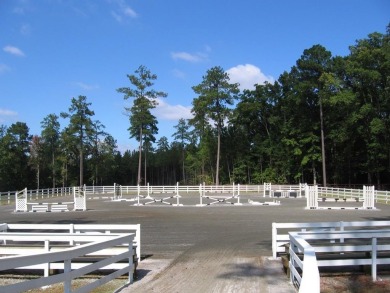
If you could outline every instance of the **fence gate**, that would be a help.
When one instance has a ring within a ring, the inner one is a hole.
[[[15,193],[16,210],[15,210],[16,212],[21,211],[26,212],[28,211],[27,202],[27,188],[24,189]]]
[[[74,209],[75,211],[80,210],[85,211],[86,209],[86,191],[81,188],[77,187],[73,187],[74,203]]]

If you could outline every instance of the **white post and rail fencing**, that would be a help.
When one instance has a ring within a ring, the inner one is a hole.
[[[320,277],[318,267],[338,267],[359,266],[364,265],[371,266],[371,273],[373,282],[377,280],[377,265],[390,265],[390,244],[388,244],[390,239],[390,230],[357,230],[353,231],[325,231],[289,232],[290,244],[289,252],[290,256],[289,268],[290,270],[290,281],[298,288],[300,293],[319,293]],[[335,242],[340,239],[344,241],[337,244],[328,245]],[[378,253],[384,254],[384,257],[378,258]],[[325,259],[319,258],[323,254],[327,254]],[[367,259],[367,253],[371,256]],[[382,244],[378,245],[379,240]]]
[[[45,271],[45,276],[36,279],[21,281],[15,284],[0,286],[1,292],[14,293],[47,286],[58,283],[64,283],[64,293],[78,292],[76,293],[89,292],[93,289],[122,275],[128,274],[128,283],[132,283],[134,270],[133,255],[133,246],[134,234],[116,235],[118,234],[81,234],[57,233],[6,233],[2,232],[0,238],[4,241],[10,241],[14,242],[21,241],[27,241],[40,242],[44,239],[44,247],[41,252],[26,253],[25,255],[10,256],[0,259],[0,271],[20,269],[40,269]],[[89,273],[103,269],[115,270],[113,272],[106,275],[79,288],[72,290],[72,281]],[[92,262],[88,261],[88,256],[84,262],[79,262],[79,258],[91,255],[96,255],[97,252],[126,244],[127,249],[117,254],[108,256],[101,255],[101,260]],[[66,243],[70,241],[80,244],[75,246],[57,251],[51,251],[51,242],[61,242]],[[62,273],[49,276],[48,272],[52,269],[62,270]]]
[[[319,267],[333,267],[331,266],[345,267],[359,265],[364,265],[371,266],[372,280],[377,280],[377,265],[390,264],[390,221],[366,221],[344,222],[339,222],[291,223],[272,223],[272,251],[274,259],[281,253],[286,253],[286,245],[289,246],[290,262],[289,266],[290,270],[290,279],[293,284],[298,287],[300,293],[307,292],[314,293],[319,292]],[[382,257],[377,257],[379,252]]]

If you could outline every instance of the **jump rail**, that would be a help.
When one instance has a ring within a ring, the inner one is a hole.
[[[0,287],[1,291],[11,293],[21,292],[58,283],[64,283],[64,293],[78,292],[76,293],[88,292],[124,274],[128,274],[128,283],[133,282],[133,272],[134,268],[133,257],[133,244],[134,234],[119,235],[95,234],[88,235],[84,234],[75,234],[61,233],[57,234],[49,233],[0,233],[0,238],[4,241],[23,241],[44,242],[47,251],[30,255],[23,255],[0,258],[0,271],[14,270],[18,268],[41,269],[47,272],[51,269],[60,269],[64,272],[50,276],[45,272],[45,276],[37,279],[23,281],[10,285],[5,285]],[[72,280],[94,271],[108,268],[125,259],[126,263],[120,263],[121,267],[113,272],[99,279],[72,291],[71,286]],[[79,264],[73,263],[75,259],[123,244],[127,245],[127,249],[123,252],[112,256],[106,257],[96,262]],[[54,252],[49,251],[50,242],[67,242],[72,241],[76,243],[86,243],[77,246]]]
[[[318,267],[348,266],[365,265],[371,265],[371,272],[373,281],[377,281],[377,265],[390,264],[390,247],[389,243],[390,235],[390,230],[356,230],[352,231],[331,231],[289,232],[290,244],[290,260],[289,265],[291,282],[298,287],[300,293],[320,293],[319,282],[320,277]],[[329,245],[329,241],[343,240],[341,243]],[[322,254],[326,256],[321,259]],[[372,257],[367,257],[368,253]],[[302,271],[302,277],[299,272]],[[380,252],[381,257],[377,254]]]

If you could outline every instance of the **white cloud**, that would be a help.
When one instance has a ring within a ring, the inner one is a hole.
[[[255,88],[255,84],[263,84],[266,82],[274,83],[274,78],[271,76],[267,76],[262,72],[260,68],[250,64],[243,65],[239,65],[231,68],[226,71],[229,75],[231,83],[238,83],[240,84],[239,88],[242,90],[247,89],[252,90]]]
[[[8,45],[3,48],[3,52],[4,51],[10,54],[21,57],[23,57],[26,55],[23,52],[23,51],[16,47]]]
[[[94,90],[99,88],[99,85],[92,85],[81,82],[76,82],[73,84],[79,87],[84,90]]]
[[[138,15],[135,10],[134,10],[129,6],[127,5],[125,1],[121,0],[113,0],[108,2],[115,3],[116,7],[113,11],[112,9],[111,13],[112,17],[118,22],[122,22],[124,21],[124,17],[135,18],[139,17],[138,16]]]
[[[202,59],[202,57],[197,54],[192,54],[185,52],[172,52],[171,55],[172,59],[177,60],[182,60],[195,63],[198,62],[200,62]]]
[[[178,69],[174,69],[172,72],[174,76],[180,79],[185,79],[186,75],[184,72]]]
[[[137,17],[137,13],[134,10],[129,7],[123,7],[122,11],[124,15],[128,16],[132,18],[136,18]]]
[[[113,11],[111,11],[111,14],[116,21],[118,22],[122,22],[122,17]]]
[[[205,46],[204,51],[205,52],[201,52],[191,53],[182,51],[180,52],[171,52],[171,58],[174,60],[181,60],[194,63],[195,63],[208,60],[208,53],[211,52],[211,48],[209,46]]]
[[[180,119],[181,118],[185,119],[189,119],[193,118],[191,111],[191,106],[175,105],[171,105],[167,103],[162,99],[158,99],[158,104],[156,108],[152,110],[154,115],[159,119],[176,121]]]
[[[10,70],[10,69],[7,65],[3,64],[0,64],[0,74],[4,73]]]
[[[128,143],[129,142],[122,141],[117,143],[117,150],[123,155],[126,151],[130,151],[136,149],[137,145],[133,145]]]
[[[18,114],[18,113],[11,110],[5,109],[0,108],[0,123],[2,123],[17,116]]]
[[[20,33],[23,35],[30,35],[31,31],[31,26],[28,24],[23,24],[20,29]]]

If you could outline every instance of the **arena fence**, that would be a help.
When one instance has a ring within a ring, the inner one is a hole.
[[[390,264],[390,245],[388,244],[390,239],[390,230],[353,230],[349,231],[315,231],[293,232],[289,232],[289,252],[290,260],[289,264],[290,274],[290,281],[298,288],[300,293],[320,293],[320,280],[319,267],[342,267],[366,265],[371,266],[371,273],[373,282],[377,280],[377,265],[386,265]]]
[[[146,194],[169,193],[175,194],[179,193],[181,194],[190,193],[199,194],[199,185],[186,185],[158,186],[147,185],[139,186],[124,186],[117,184],[109,186],[82,186],[87,195],[92,195],[103,198],[118,197],[129,195],[136,195],[139,193]],[[233,193],[233,189],[242,194],[249,193],[257,194],[264,197],[306,197],[305,192],[306,184],[292,185],[278,185],[269,183],[265,183],[260,185],[242,185],[244,184],[221,185],[217,186],[213,185],[204,185],[204,193]],[[339,198],[348,199],[363,198],[363,189],[336,188],[332,187],[322,187],[318,186],[318,192],[320,197]],[[66,196],[73,194],[73,187],[65,187],[61,188],[53,188],[34,190],[27,190],[27,196],[30,201],[37,200],[41,200],[46,198]],[[0,192],[0,205],[11,204],[14,202],[17,191]],[[388,204],[390,201],[390,191],[383,191],[375,190],[374,193],[375,202]]]
[[[68,233],[72,234],[89,233],[120,234],[126,234],[133,233],[135,234],[133,242],[133,246],[136,250],[136,256],[138,261],[142,260],[141,259],[141,235],[140,224],[71,224],[19,224],[5,223],[0,225],[0,232],[7,232],[7,233],[23,231],[27,231],[31,232],[36,231],[48,233]],[[69,245],[74,245],[74,241],[69,241]]]
[[[3,242],[2,249],[2,255],[7,254],[11,255],[15,254],[15,249],[19,249],[18,255],[14,256],[9,256],[0,258],[0,271],[19,270],[44,270],[44,276],[36,279],[22,280],[14,284],[1,286],[0,292],[24,292],[28,290],[52,285],[58,283],[64,283],[64,292],[68,293],[73,292],[89,292],[93,289],[102,285],[124,274],[128,274],[128,283],[133,282],[133,273],[135,268],[135,264],[133,260],[133,242],[135,237],[134,233],[127,234],[85,233],[44,233],[40,232],[36,233],[26,232],[26,227],[23,228],[25,232],[13,232],[7,231],[9,225],[3,223],[0,227],[5,231],[0,233],[0,238]],[[100,278],[72,291],[72,281],[89,273],[100,270],[109,270],[109,273]],[[50,270],[59,270],[63,272],[49,276]],[[126,248],[114,253],[107,253],[118,247]],[[41,224],[33,226],[43,229],[52,227]],[[12,241],[12,247],[7,251],[6,246]],[[98,261],[91,261],[91,255],[95,258],[100,257]],[[42,246],[33,248],[33,244],[37,245],[39,242]],[[24,243],[32,243],[27,248]],[[23,246],[16,247],[19,243],[24,244]],[[97,227],[90,227],[93,229]]]
[[[301,223],[272,223],[272,254],[275,259],[280,253],[285,253],[285,245],[289,243],[289,232],[319,231],[347,231],[359,229],[371,230],[376,229],[390,229],[390,221],[359,221],[347,222],[342,221],[338,222],[323,222]]]

